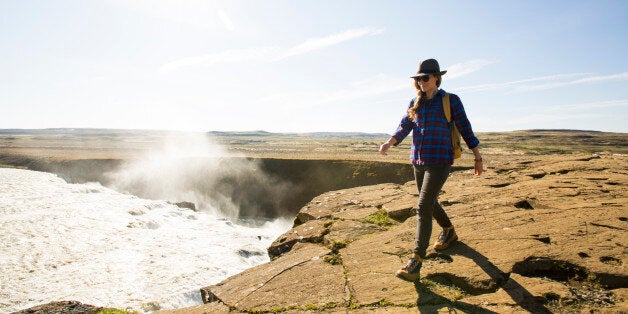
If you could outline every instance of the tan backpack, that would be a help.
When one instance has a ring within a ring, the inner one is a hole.
[[[461,135],[455,125],[452,115],[451,110],[449,93],[446,93],[443,97],[443,108],[446,119],[449,124],[450,131],[452,143],[454,154],[454,159],[457,159],[461,157]]]

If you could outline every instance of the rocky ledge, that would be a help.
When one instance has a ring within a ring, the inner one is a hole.
[[[393,273],[404,264],[412,249],[416,225],[417,190],[413,181],[403,185],[383,184],[328,192],[317,197],[301,209],[295,220],[295,226],[275,241],[268,251],[272,261],[229,278],[218,284],[200,289],[205,305],[167,312],[205,313],[236,312],[327,312],[338,313],[371,311],[380,313],[447,312],[499,313],[508,312],[568,312],[577,311],[628,312],[628,277],[625,264],[628,223],[626,187],[628,180],[628,158],[624,156],[563,156],[513,157],[506,161],[486,162],[486,173],[478,178],[467,171],[452,173],[439,198],[455,225],[460,241],[443,252],[428,251],[420,283],[414,285],[397,279]],[[432,244],[440,230],[435,223]]]
[[[82,303],[77,301],[57,301],[41,305],[36,306],[23,310],[12,313],[15,314],[52,314],[50,313],[59,314],[75,314],[94,313],[98,313],[108,310],[104,308]]]

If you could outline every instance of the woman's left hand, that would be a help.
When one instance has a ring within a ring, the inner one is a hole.
[[[479,176],[480,175],[482,174],[483,170],[483,164],[481,159],[479,160],[475,160],[474,165],[474,174]]]
[[[479,149],[477,146],[473,148],[472,149],[474,157],[474,174],[478,176],[482,174],[483,170],[482,156],[479,151]]]

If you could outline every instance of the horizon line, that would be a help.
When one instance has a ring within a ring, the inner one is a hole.
[[[383,132],[349,131],[316,131],[298,132],[292,131],[278,132],[262,130],[231,130],[227,131],[221,130],[193,131],[160,129],[136,129],[114,128],[88,127],[53,127],[51,128],[0,128],[0,133],[16,132],[23,131],[52,131],[56,130],[63,131],[76,131],[87,130],[98,131],[153,132],[184,133],[256,133],[279,134],[348,134],[355,133],[353,134],[389,135],[389,133]],[[628,132],[618,132],[594,130],[575,129],[555,128],[536,128],[534,129],[523,129],[504,131],[476,131],[473,133],[497,133],[520,132],[586,132],[605,133],[628,134]]]

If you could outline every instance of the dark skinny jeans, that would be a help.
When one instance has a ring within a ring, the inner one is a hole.
[[[436,220],[439,225],[444,228],[453,226],[451,221],[438,201],[438,197],[442,187],[446,181],[449,175],[450,165],[414,165],[414,171],[417,187],[419,192],[418,209],[418,219],[416,237],[416,242],[414,252],[425,259],[427,249],[432,231],[432,216]]]

